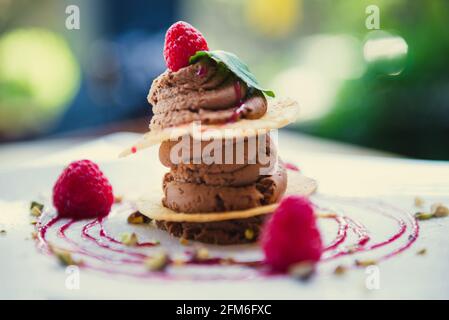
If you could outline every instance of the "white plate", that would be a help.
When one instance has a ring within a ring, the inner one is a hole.
[[[183,280],[155,278],[144,279],[80,269],[80,288],[72,290],[66,285],[70,275],[52,257],[39,253],[30,235],[32,228],[28,211],[29,201],[37,199],[48,200],[54,182],[64,165],[75,159],[88,158],[98,162],[113,185],[115,193],[123,195],[127,198],[137,198],[152,186],[161,184],[160,178],[165,170],[158,162],[157,148],[151,148],[129,158],[117,160],[116,156],[123,148],[136,139],[136,135],[125,134],[110,136],[79,147],[32,161],[27,164],[0,170],[0,227],[7,230],[7,235],[0,235],[1,264],[0,269],[0,298],[84,298],[217,299],[223,298],[250,299],[369,298],[449,298],[449,283],[446,279],[449,262],[449,219],[437,219],[420,223],[420,236],[410,249],[397,256],[382,263],[375,270],[379,287],[373,290],[373,269],[363,269],[351,270],[342,276],[336,276],[331,271],[339,264],[352,264],[356,256],[321,265],[317,274],[311,281],[304,283],[285,277],[252,277],[253,271],[248,272],[245,268],[227,269],[223,273],[239,278],[243,275],[250,275],[243,280],[231,280],[221,279],[213,281],[191,279]],[[413,198],[417,195],[425,199],[426,207],[437,200],[449,204],[449,164],[442,162],[416,161],[335,155],[323,153],[313,154],[295,148],[295,141],[280,135],[280,152],[284,160],[298,164],[305,174],[318,180],[321,194],[351,196],[369,196],[401,208],[410,214],[415,211]],[[135,227],[136,232],[144,239],[158,239],[171,250],[183,251],[187,249],[162,232],[149,228]],[[232,255],[247,259],[260,257],[261,253],[256,247],[210,247],[212,254]],[[390,231],[391,226],[383,218],[369,217],[367,212],[357,211],[369,226],[374,238]],[[115,235],[132,227],[126,224],[126,214],[113,214],[108,223],[108,230]],[[325,242],[329,242],[335,230],[320,221]],[[415,253],[422,248],[427,248],[427,254],[421,257]],[[316,201],[327,201],[327,197],[317,196]],[[193,272],[210,272],[201,267]],[[348,210],[344,205],[336,203],[338,207]]]

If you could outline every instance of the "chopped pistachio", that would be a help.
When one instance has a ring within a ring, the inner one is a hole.
[[[291,277],[302,280],[307,280],[314,274],[315,270],[315,264],[312,262],[308,261],[304,261],[304,262],[297,263],[289,267],[288,272]]]
[[[377,261],[372,259],[368,259],[366,260],[355,260],[355,265],[361,267],[365,267],[375,265],[377,264]]]
[[[35,217],[39,217],[42,213],[42,212],[41,208],[40,210],[38,206],[35,206],[30,209],[30,214]]]
[[[168,266],[169,262],[168,255],[164,252],[160,252],[148,258],[144,261],[144,264],[147,269],[151,271],[163,271]]]
[[[246,229],[244,234],[246,239],[248,240],[252,240],[254,237],[254,231],[251,229]]]
[[[428,219],[445,217],[449,216],[449,210],[447,207],[440,203],[436,203],[431,206],[431,211],[430,213],[422,212],[417,212],[414,216],[419,220],[428,220]]]
[[[209,258],[209,253],[207,249],[202,247],[203,248],[197,248],[194,252],[193,258],[196,260],[200,261],[205,260]]]
[[[436,203],[431,206],[431,213],[432,213],[434,217],[445,217],[449,215],[449,210],[447,207],[440,203]]]
[[[418,196],[417,195],[414,199],[414,203],[416,207],[422,207],[424,204],[424,199]]]
[[[149,223],[151,220],[147,217],[142,214],[138,211],[132,213],[128,216],[127,221],[130,224],[138,224]]]
[[[189,245],[189,243],[188,239],[181,237],[179,240],[180,244],[185,246]]]
[[[174,259],[172,263],[173,263],[174,266],[181,266],[185,265],[185,264],[184,260],[180,259]]]
[[[429,213],[422,212],[418,212],[416,213],[415,214],[415,218],[421,221],[424,220],[428,220],[433,218],[434,216],[433,214]]]
[[[121,235],[121,242],[126,245],[129,246],[134,246],[138,243],[138,239],[136,234],[134,233],[125,233]]]
[[[345,266],[340,265],[338,266],[334,269],[334,274],[337,275],[344,275],[342,274],[346,273],[347,269]]]
[[[417,255],[425,255],[427,253],[427,249],[423,248],[424,249],[420,249],[417,253]]]
[[[36,207],[37,208],[41,211],[43,210],[44,206],[44,205],[36,201],[32,201],[30,205],[30,210],[31,210]]]
[[[68,251],[59,249],[51,248],[51,250],[56,257],[62,265],[66,266],[73,265],[82,265],[82,260],[77,260],[73,259],[72,254]]]
[[[123,196],[119,195],[115,195],[114,198],[114,203],[122,203],[123,199]]]
[[[320,218],[335,218],[338,216],[334,213],[331,212],[327,213],[329,212],[325,212],[323,213],[319,213],[317,216]]]
[[[359,248],[359,246],[357,245],[351,245],[347,246],[347,250],[346,248],[347,253],[351,253],[350,254],[357,252],[357,251]]]

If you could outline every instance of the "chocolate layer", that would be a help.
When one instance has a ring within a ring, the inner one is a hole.
[[[209,173],[215,173],[233,171],[246,165],[259,163],[266,164],[269,162],[274,162],[277,155],[275,145],[268,134],[251,137],[228,139],[219,139],[208,141],[199,141],[186,136],[173,140],[168,140],[161,143],[159,150],[159,159],[163,165],[172,169],[181,164],[188,165],[192,170],[196,167],[207,167]],[[222,163],[213,162],[209,162],[213,158]],[[219,154],[215,154],[216,150]]]
[[[182,138],[176,141],[166,141],[161,144],[159,151],[159,157],[162,164],[170,168],[174,180],[180,182],[188,182],[198,184],[203,184],[217,186],[245,186],[257,182],[260,178],[262,172],[265,176],[270,173],[270,168],[274,168],[276,161],[276,152],[269,135],[263,135],[258,137],[239,139],[195,142],[190,138]],[[216,158],[208,158],[204,156],[208,155],[215,156],[215,152],[219,152]],[[222,163],[215,163],[218,159]]]
[[[174,236],[206,243],[225,245],[251,243],[258,240],[263,224],[269,215],[261,215],[248,218],[204,223],[178,222],[162,221],[156,221],[157,227],[168,232]]]
[[[188,182],[177,181],[172,172],[167,173],[164,177],[163,185],[164,197],[162,201],[163,205],[177,212],[193,213],[198,212],[218,212],[240,210],[247,209],[273,203],[278,202],[286,190],[287,182],[287,176],[283,166],[279,165],[275,173],[268,176],[259,176],[258,180],[251,184],[243,186],[231,186],[200,184]],[[238,171],[233,174],[239,175]]]

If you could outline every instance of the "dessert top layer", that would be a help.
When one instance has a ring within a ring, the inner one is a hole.
[[[263,94],[256,90],[249,89],[247,85],[226,68],[212,59],[201,59],[200,61],[176,71],[167,70],[153,81],[147,100],[153,105],[153,111],[154,115],[150,125],[150,129],[158,129],[180,125],[196,121],[206,124],[212,124],[232,122],[242,118],[257,119],[263,116],[267,109],[267,102]]]

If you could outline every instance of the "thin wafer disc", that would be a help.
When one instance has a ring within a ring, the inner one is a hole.
[[[224,212],[198,213],[178,213],[163,206],[161,200],[163,196],[161,190],[152,192],[150,196],[141,199],[137,201],[137,209],[144,215],[152,219],[157,220],[180,222],[194,222],[203,223],[215,221],[221,221],[235,219],[242,219],[273,212],[278,207],[277,203],[244,210]],[[316,191],[317,187],[316,181],[303,175],[300,172],[288,171],[288,184],[286,194],[292,194],[308,196],[312,194]]]
[[[119,156],[124,157],[136,152],[167,140],[178,138],[185,135],[190,135],[195,139],[200,140],[221,139],[247,137],[265,133],[273,129],[279,129],[293,122],[297,119],[299,111],[299,106],[297,102],[289,99],[270,102],[266,113],[262,118],[253,120],[245,119],[224,124],[214,125],[207,125],[203,124],[199,125],[194,123],[185,125],[158,130],[150,131],[144,135],[142,139],[132,146],[121,152]]]

